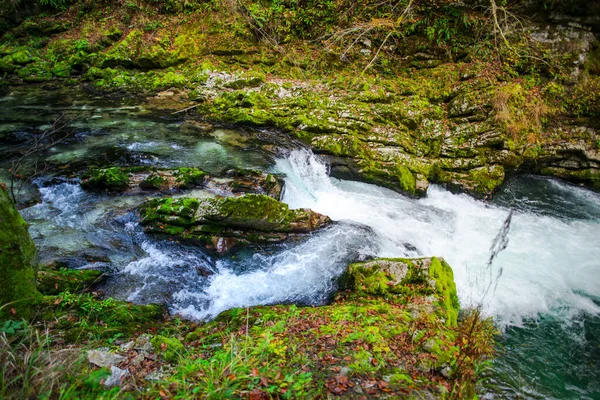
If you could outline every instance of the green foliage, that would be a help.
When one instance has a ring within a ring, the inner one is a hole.
[[[163,311],[161,307],[156,305],[135,305],[111,298],[99,299],[89,293],[83,294],[73,294],[67,291],[55,297],[48,296],[44,298],[41,314],[38,318],[42,321],[58,319],[57,328],[65,330],[66,337],[70,340],[77,340],[83,337],[112,337],[118,333],[129,334],[150,323],[162,320]]]
[[[85,175],[81,185],[84,189],[95,190],[121,191],[127,188],[129,180],[129,174],[119,167],[109,167],[111,168],[97,169],[92,169]]]
[[[40,4],[44,6],[48,6],[56,10],[63,10],[65,9],[73,3],[73,0],[40,0]]]
[[[279,43],[283,43],[296,38],[304,39],[309,38],[322,31],[323,27],[330,27],[337,21],[337,12],[336,2],[332,0],[321,1],[313,0],[277,0],[267,1],[263,0],[250,2],[246,7],[245,11],[248,15],[251,26],[258,37]]]
[[[13,335],[23,330],[27,329],[27,325],[25,321],[21,320],[14,320],[10,319],[3,322],[5,323],[0,327],[0,334]]]

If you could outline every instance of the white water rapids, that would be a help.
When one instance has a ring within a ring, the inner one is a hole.
[[[512,220],[507,249],[498,255],[491,271],[487,267],[491,244],[507,216],[508,208],[488,204],[463,195],[456,195],[434,185],[430,188],[426,197],[418,200],[410,199],[389,190],[362,183],[336,180],[327,176],[327,167],[309,152],[297,150],[286,159],[278,160],[276,169],[287,174],[284,201],[294,208],[306,207],[329,216],[340,224],[314,235],[305,242],[272,255],[256,255],[245,262],[256,265],[249,272],[239,272],[241,266],[226,260],[218,262],[215,275],[210,277],[206,287],[199,293],[186,288],[176,293],[174,311],[192,318],[201,319],[214,316],[228,308],[253,305],[294,301],[322,302],[348,261],[365,256],[391,257],[443,256],[453,268],[462,306],[482,303],[485,311],[496,318],[500,325],[520,324],[523,319],[543,314],[575,314],[583,311],[597,315],[600,309],[589,297],[600,297],[600,224],[599,220],[571,220],[530,212],[516,212]],[[552,182],[569,190],[596,209],[600,208],[600,196],[584,190]],[[206,308],[198,308],[192,298],[209,302]],[[492,290],[482,298],[491,282]]]
[[[364,183],[337,180],[328,176],[326,165],[306,150],[295,150],[287,158],[278,160],[273,170],[287,174],[283,201],[293,208],[307,207],[331,217],[337,223],[300,241],[214,260],[193,247],[147,237],[136,224],[134,215],[125,211],[140,202],[134,198],[98,196],[81,190],[77,184],[66,183],[42,188],[43,203],[23,211],[26,218],[32,222],[32,236],[43,243],[42,248],[71,250],[90,242],[108,251],[116,273],[106,288],[107,294],[137,302],[167,302],[173,312],[192,319],[209,319],[230,308],[291,302],[322,305],[336,287],[336,281],[349,262],[376,257],[404,257],[443,256],[453,268],[462,306],[481,304],[487,314],[494,316],[500,326],[520,325],[527,319],[548,314],[566,322],[578,314],[600,315],[600,194],[551,180],[539,180],[548,186],[529,198],[520,193],[508,236],[509,245],[495,260],[491,270],[486,267],[491,245],[509,212],[507,207],[479,201],[468,196],[453,194],[437,186],[431,186],[425,198],[411,199],[389,190]],[[556,192],[554,198],[544,198],[549,190]],[[483,297],[491,283],[491,291]]]

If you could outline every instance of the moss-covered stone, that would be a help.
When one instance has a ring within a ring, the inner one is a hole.
[[[149,190],[158,189],[159,189],[165,185],[166,181],[164,177],[157,173],[151,173],[151,174],[144,178],[139,184],[140,188]]]
[[[0,185],[0,233],[0,288],[0,320],[12,315],[18,317],[29,318],[32,307],[40,302],[42,297],[35,287],[35,279],[38,263],[36,248],[29,234],[27,224],[20,215],[14,205],[6,188]]]
[[[161,336],[162,335],[154,335],[150,341],[154,349],[158,354],[162,355],[165,360],[170,362],[174,362],[178,360],[180,356],[185,350],[184,345],[177,338]]]
[[[443,259],[433,257],[418,259],[380,259],[365,263],[351,264],[348,268],[349,282],[354,289],[368,294],[387,296],[400,296],[431,295],[435,296],[435,301],[442,311],[443,316],[449,326],[455,325],[458,317],[459,305],[452,269]]]
[[[253,74],[255,75],[243,76],[232,80],[225,83],[223,87],[234,89],[240,89],[248,87],[257,87],[265,82],[265,78],[264,74]]]
[[[189,167],[181,167],[174,171],[174,175],[178,186],[181,188],[189,188],[195,186],[204,184],[207,176],[206,172],[203,171],[197,168]]]
[[[37,288],[43,295],[55,295],[67,291],[73,293],[78,293],[90,289],[93,285],[101,283],[106,277],[101,270],[77,270],[62,268],[58,269],[48,268],[42,268],[37,275]]]
[[[143,204],[140,208],[142,223],[146,232],[164,233],[201,242],[223,253],[238,244],[251,243],[270,243],[279,242],[288,238],[290,234],[307,233],[323,227],[331,222],[329,218],[308,209],[298,209],[290,210],[287,205],[266,195],[247,194],[239,197],[199,199],[193,198],[171,198],[153,199]]]
[[[81,185],[84,189],[91,190],[124,191],[128,186],[129,182],[129,174],[120,167],[110,167],[112,168],[94,169],[90,170],[84,177],[81,183]]]

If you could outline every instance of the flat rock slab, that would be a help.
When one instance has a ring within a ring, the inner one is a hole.
[[[126,358],[122,356],[114,353],[110,353],[107,349],[98,349],[94,350],[89,350],[87,354],[88,360],[91,363],[99,367],[109,367],[117,365],[121,363]]]

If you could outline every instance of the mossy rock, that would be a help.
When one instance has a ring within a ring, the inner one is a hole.
[[[109,167],[111,168],[94,169],[90,170],[83,178],[81,185],[85,190],[101,190],[117,192],[127,189],[129,184],[129,174],[120,167]]]
[[[265,195],[249,194],[236,198],[231,197],[219,199],[203,199],[194,217],[194,224],[206,224],[250,229],[262,231],[289,232],[310,232],[330,222],[329,218],[307,209],[296,209],[292,210],[284,203]]]
[[[265,78],[264,74],[256,74],[254,75],[244,76],[230,81],[225,83],[223,86],[227,88],[236,89],[240,89],[250,87],[255,87],[259,86],[265,82]]]
[[[156,353],[160,354],[166,361],[171,362],[176,362],[185,350],[185,348],[181,341],[176,338],[159,335],[154,335],[150,341]]]
[[[143,189],[150,190],[154,190],[159,189],[163,187],[167,181],[164,177],[157,173],[152,173],[146,177],[139,183],[139,187]]]
[[[419,295],[424,296],[433,295],[443,310],[447,325],[456,325],[459,309],[459,304],[452,269],[443,259],[435,257],[417,259],[378,259],[365,263],[351,264],[348,268],[347,275],[351,287],[360,292],[374,295],[391,296],[414,296]]]
[[[247,194],[239,197],[199,199],[193,198],[166,198],[149,200],[140,207],[142,222],[145,232],[160,233],[198,242],[221,253],[225,253],[237,245],[253,243],[275,243],[284,241],[288,236],[311,232],[327,225],[332,221],[327,217],[307,209],[290,210],[287,205],[266,195]]]
[[[20,215],[13,203],[8,192],[4,186],[0,184],[0,224],[2,228],[0,232],[0,288],[0,320],[11,315],[18,317],[29,318],[33,306],[41,301],[42,297],[35,286],[35,277],[38,265],[37,251],[29,233],[27,224]]]
[[[544,175],[556,176],[568,181],[576,183],[582,183],[597,191],[600,191],[600,170],[592,168],[579,170],[572,170],[560,167],[549,167],[541,168],[540,173]]]
[[[38,272],[37,279],[37,287],[40,292],[45,295],[56,295],[63,292],[68,291],[72,293],[76,293],[88,290],[91,286],[102,282],[106,277],[101,270],[76,270],[63,268],[59,269],[43,268]]]
[[[178,187],[183,188],[189,188],[204,185],[208,176],[206,172],[194,167],[183,167],[176,169],[173,173]]]
[[[209,199],[183,198],[167,198],[150,200],[141,206],[142,223],[161,222],[186,227],[201,225],[210,225],[263,231],[304,233],[312,231],[331,223],[329,218],[307,209],[298,209],[290,210],[286,204],[265,195],[253,194],[247,194],[240,197],[215,198]]]

